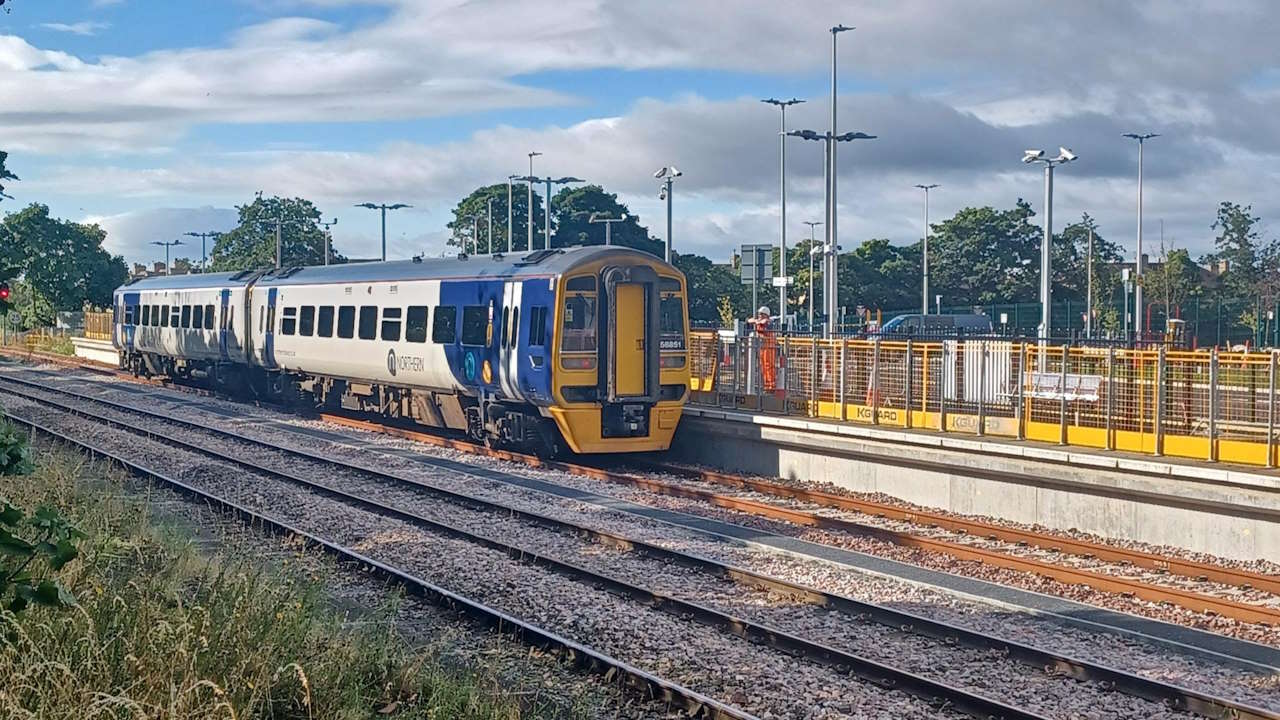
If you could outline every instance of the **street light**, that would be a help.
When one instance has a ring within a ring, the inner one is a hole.
[[[381,261],[386,262],[386,212],[389,210],[395,210],[405,208],[411,208],[411,205],[399,203],[391,204],[376,204],[367,202],[355,205],[355,207],[378,210],[381,210]]]
[[[811,333],[813,329],[814,315],[814,290],[813,286],[814,266],[814,256],[822,251],[822,246],[816,245],[815,232],[815,227],[824,224],[820,221],[804,221],[804,224],[808,225],[810,229],[810,237],[811,245],[808,252],[809,260],[809,288],[808,293],[809,309],[808,326]]]
[[[478,255],[478,220],[481,216],[479,214],[475,214],[468,218],[472,224],[472,231],[471,235],[472,241],[472,255]],[[465,254],[465,245],[462,250]]]
[[[830,335],[832,324],[830,320],[835,318],[838,305],[838,265],[837,261],[838,249],[838,238],[834,228],[835,204],[837,200],[835,190],[834,165],[829,164],[827,168],[827,205],[828,228],[826,232],[827,238],[824,244],[827,250],[826,263],[824,270],[824,309],[829,320],[826,334]],[[830,132],[821,133],[811,130],[788,131],[787,135],[813,141],[820,141],[826,143],[828,159],[832,156],[832,149],[837,143],[858,140],[876,139],[877,136],[861,132],[848,132],[841,134],[834,134]]]
[[[336,217],[331,221],[326,223],[321,220],[318,224],[324,229],[324,260],[323,264],[327,266],[330,264],[332,238],[331,228],[339,222]]]
[[[660,186],[659,199],[666,201],[666,229],[665,260],[669,265],[672,261],[672,185],[675,179],[682,176],[682,172],[673,165],[663,167],[654,173],[654,177],[663,181]]]
[[[786,225],[786,122],[785,117],[787,107],[805,102],[799,99],[783,100],[768,98],[760,102],[777,106],[780,110],[780,239],[780,274],[784,279],[779,287],[781,314],[784,323],[787,313],[787,283]]]
[[[552,185],[584,182],[583,180],[575,177],[568,176],[554,179],[549,176],[541,180],[546,183],[546,208],[544,214],[544,249],[550,249],[551,235],[551,205]]]
[[[1144,263],[1142,246],[1143,242],[1143,150],[1145,141],[1160,136],[1156,133],[1126,133],[1122,136],[1137,141],[1139,150],[1138,157],[1138,183],[1137,212],[1138,216],[1135,272],[1135,329],[1137,336],[1141,337],[1144,330],[1143,324],[1144,320],[1142,278],[1145,263]]]
[[[596,212],[592,212],[588,219],[589,224],[594,224],[601,223],[605,224],[605,246],[611,246],[611,225],[618,222],[623,222],[628,219],[628,215],[624,213],[618,218],[610,218],[607,213]]]
[[[487,198],[487,220],[486,218],[487,236],[488,241],[487,243],[490,254],[495,252],[493,244],[492,225],[492,206],[493,198],[491,196]]]
[[[1040,300],[1042,305],[1042,316],[1038,336],[1043,340],[1051,336],[1051,260],[1053,171],[1056,166],[1076,160],[1077,156],[1068,148],[1060,147],[1059,156],[1052,158],[1045,158],[1043,150],[1031,149],[1024,151],[1023,162],[1027,164],[1040,163],[1045,166],[1045,214],[1044,233],[1042,243]],[[1040,362],[1044,363],[1044,353],[1040,352]]]
[[[838,306],[838,228],[837,159],[837,142],[827,142],[828,165],[829,169],[828,174],[827,233],[829,237],[830,254],[827,259],[830,270],[823,277],[830,290],[824,297],[829,298],[828,327],[828,335],[835,319]],[[836,138],[837,132],[837,38],[840,33],[854,30],[854,27],[838,24],[830,28],[832,44],[831,49],[830,124],[829,135]],[[865,136],[869,139],[874,136]]]
[[[165,260],[166,276],[171,275],[170,256],[170,248],[182,244],[181,239],[176,239],[172,241],[152,241],[152,245],[163,246],[165,249]]]
[[[941,186],[937,184],[918,184],[914,187],[924,190],[924,228],[923,251],[922,314],[928,315],[929,283],[929,234],[930,230],[929,219],[929,191]]]
[[[184,233],[185,236],[196,237],[200,237],[202,244],[202,255],[201,268],[202,272],[207,270],[206,240],[219,237],[223,233],[216,231],[210,231],[208,232],[190,232]]]
[[[534,219],[533,202],[533,184],[538,179],[534,176],[533,165],[533,161],[534,157],[541,156],[542,152],[532,151],[528,153],[529,167],[529,172],[526,177],[528,185],[527,210],[527,250],[533,251],[533,237],[534,233],[533,228]]]

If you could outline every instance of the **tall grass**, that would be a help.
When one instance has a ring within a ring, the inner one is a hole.
[[[158,524],[148,502],[126,492],[120,475],[73,452],[45,446],[38,450],[36,475],[0,479],[0,492],[24,507],[46,502],[59,508],[87,534],[80,559],[65,569],[62,578],[78,599],[79,606],[68,611],[29,610],[18,617],[0,611],[0,667],[0,718],[81,719],[90,718],[331,718],[406,717],[498,720],[544,715],[503,694],[495,675],[451,669],[429,652],[410,648],[394,627],[394,606],[380,607],[353,624],[337,611],[328,590],[327,564],[263,558],[248,540],[221,539],[212,550],[203,549],[186,528]]]

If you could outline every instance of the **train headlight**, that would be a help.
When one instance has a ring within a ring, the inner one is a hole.
[[[576,357],[561,357],[561,366],[567,370],[594,370],[597,366],[597,359],[593,356],[580,356]]]

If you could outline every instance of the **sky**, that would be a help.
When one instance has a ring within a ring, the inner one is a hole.
[[[786,114],[789,129],[829,129],[832,25],[855,26],[838,37],[838,132],[858,130],[878,137],[839,146],[838,241],[847,249],[873,236],[910,244],[923,233],[921,184],[938,183],[929,200],[935,222],[967,206],[1010,207],[1021,197],[1043,212],[1043,171],[1020,162],[1024,148],[1072,148],[1079,160],[1055,172],[1055,226],[1091,214],[1105,235],[1133,254],[1137,227],[1137,147],[1125,132],[1157,132],[1144,151],[1145,249],[1158,256],[1162,224],[1166,245],[1201,254],[1212,248],[1212,221],[1221,200],[1253,205],[1265,238],[1280,234],[1280,46],[1274,42],[1280,6],[1272,0],[1081,0],[1064,4],[1015,0],[790,0],[554,0],[10,0],[0,18],[0,144],[18,181],[0,211],[42,201],[61,217],[100,223],[108,232],[108,248],[132,261],[153,261],[162,250],[150,243],[181,238],[185,232],[229,229],[255,193],[309,198],[332,220],[336,249],[352,258],[378,255],[379,218],[354,204],[372,201],[413,205],[388,215],[388,257],[442,253],[453,205],[476,187],[528,172],[528,152],[537,150],[536,175],[575,176],[613,191],[660,237],[666,218],[653,172],[666,164],[680,167],[673,198],[674,248],[724,260],[741,244],[777,242],[779,235],[779,112],[761,98],[804,98]],[[821,144],[794,139],[787,144],[788,239],[807,237],[805,221],[824,219]],[[178,252],[199,258],[199,239],[182,238],[195,244]]]

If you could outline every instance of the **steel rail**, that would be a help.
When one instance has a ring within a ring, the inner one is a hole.
[[[168,476],[160,471],[145,467],[113,452],[69,436],[34,420],[8,413],[9,419],[98,457],[118,464],[136,476],[158,481],[188,496],[207,502],[248,522],[276,533],[296,537],[333,555],[356,564],[441,607],[464,614],[501,633],[509,635],[532,647],[553,649],[577,667],[606,678],[620,677],[628,687],[639,691],[646,700],[660,700],[682,708],[695,717],[710,720],[760,720],[755,716],[572,640],[435,584],[349,548]]]
[[[1012,527],[925,510],[918,510],[765,480],[749,478],[734,474],[655,461],[632,461],[637,465],[651,470],[686,476],[709,483],[747,489],[764,494],[808,502],[834,508],[925,525],[1011,543],[1021,543],[1055,551],[1158,570],[1195,579],[1246,588],[1253,588],[1280,595],[1280,577],[1186,559],[1170,557],[1133,549]]]
[[[1209,717],[1225,717],[1280,719],[1280,714],[1194,690],[1151,680],[1102,665],[1083,661],[906,612],[868,603],[748,570],[685,551],[674,550],[499,503],[465,495],[418,480],[406,478],[385,471],[292,448],[282,447],[229,430],[208,426],[121,403],[63,389],[51,389],[23,379],[0,374],[0,379],[105,405],[122,411],[146,416],[332,466],[368,474],[388,482],[410,486],[457,504],[477,506],[550,528],[585,537],[607,545],[640,552],[650,556],[784,594],[793,599],[827,607],[892,628],[955,644],[984,649],[994,649],[1020,662],[1087,682],[1098,682],[1125,693]],[[32,401],[58,405],[69,412],[126,425],[58,402],[29,397]],[[165,443],[183,444],[145,429],[141,431]],[[458,442],[436,436],[426,436],[434,441]],[[29,396],[6,388],[2,390],[23,397]],[[211,454],[197,446],[195,451]]]
[[[766,646],[860,678],[887,690],[899,690],[924,700],[936,708],[949,707],[976,718],[1006,718],[1010,720],[1048,720],[1044,716],[830,646],[808,640],[771,626],[742,619],[705,606],[633,584],[621,579],[439,521],[248,460],[181,440],[167,439],[153,430],[72,408],[61,403],[20,393],[12,393],[36,403],[56,407],[67,414],[92,418],[131,433],[142,435],[314,491],[343,503],[359,507],[373,513],[504,553],[517,562],[543,567],[581,583],[608,590],[682,619],[691,619],[752,643]]]

